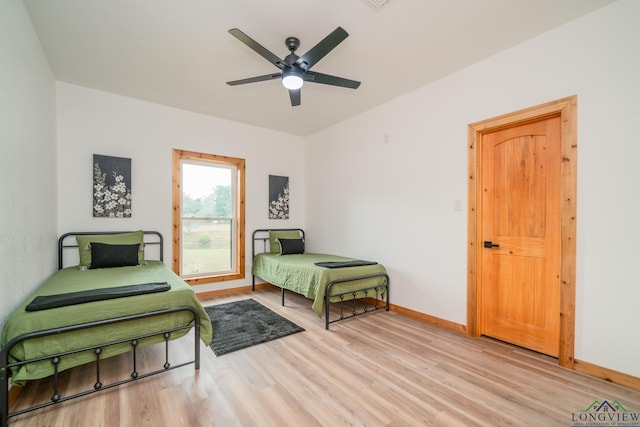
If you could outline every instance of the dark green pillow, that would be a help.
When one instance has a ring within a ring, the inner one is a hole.
[[[280,245],[281,250],[280,251],[280,255],[300,254],[304,254],[305,250],[305,244],[303,238],[293,239],[289,239],[279,238],[278,242]]]
[[[139,244],[123,245],[114,245],[95,242],[91,242],[91,269],[120,267],[127,266],[134,266],[138,265],[138,260]]]

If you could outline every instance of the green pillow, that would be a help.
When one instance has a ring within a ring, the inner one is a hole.
[[[302,234],[297,230],[281,230],[283,231],[275,230],[270,230],[269,232],[270,252],[276,254],[280,254],[281,250],[280,244],[276,240],[280,238],[287,239],[300,239]]]
[[[77,235],[76,238],[79,249],[79,265],[89,267],[91,264],[91,250],[90,243],[93,242],[117,245],[124,245],[139,244],[140,248],[138,252],[138,262],[141,263],[144,259],[144,243],[143,245],[144,234],[142,230],[133,232],[116,234],[94,235]]]

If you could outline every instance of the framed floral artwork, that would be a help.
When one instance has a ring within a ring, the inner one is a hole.
[[[269,175],[269,219],[289,219],[289,177],[281,176]]]
[[[132,213],[131,206],[131,159],[93,154],[93,217],[121,218],[130,218]]]

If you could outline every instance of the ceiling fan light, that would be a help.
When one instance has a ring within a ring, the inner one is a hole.
[[[300,89],[303,85],[303,79],[298,75],[294,73],[289,73],[291,74],[283,75],[282,82],[282,83],[284,87],[290,90],[295,90]]]

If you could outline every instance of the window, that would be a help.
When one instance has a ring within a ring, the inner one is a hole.
[[[244,228],[245,160],[237,158],[173,149],[173,270],[188,283],[195,284],[244,278]]]

